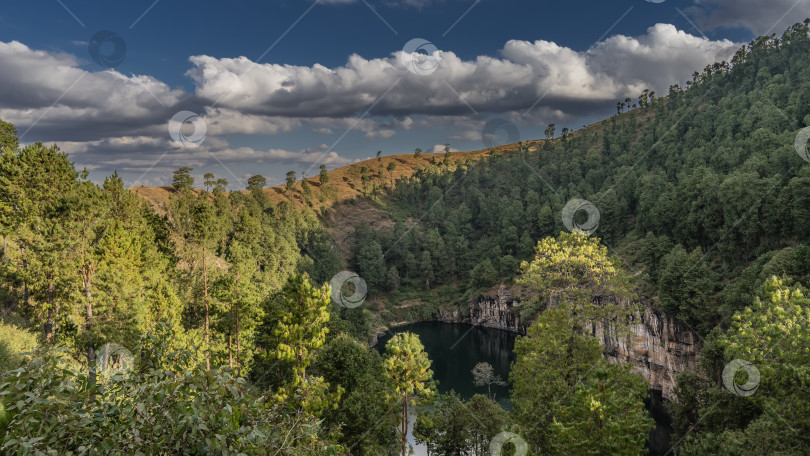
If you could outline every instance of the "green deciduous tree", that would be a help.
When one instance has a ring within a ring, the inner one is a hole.
[[[372,241],[360,247],[357,253],[357,262],[358,272],[370,287],[375,290],[382,290],[386,282],[386,272],[384,258],[382,248],[377,241]]]
[[[250,389],[243,378],[235,377],[227,370],[205,370],[201,365],[186,362],[195,357],[191,346],[172,351],[168,348],[172,341],[163,334],[147,333],[143,339],[134,371],[115,374],[98,391],[98,401],[87,403],[88,380],[62,352],[43,353],[11,376],[5,377],[0,385],[0,394],[13,405],[9,407],[4,432],[0,439],[0,450],[5,454],[244,454],[274,454],[287,456],[345,454],[345,448],[319,436],[319,424],[307,419],[304,410],[288,410],[272,403],[267,396]]]
[[[556,126],[555,124],[550,124],[544,131],[544,133],[546,137],[546,139],[551,139],[553,138],[555,134]]]
[[[483,395],[476,395],[467,403],[454,393],[439,396],[431,408],[420,409],[413,432],[416,441],[426,445],[429,453],[440,455],[461,454],[489,455],[490,450],[489,446],[493,437],[503,430],[509,421],[507,413],[496,403]]]
[[[391,182],[391,188],[395,187],[394,186],[393,172],[396,170],[397,166],[396,162],[392,161],[390,162],[389,162],[386,168],[389,174],[389,175]]]
[[[707,298],[712,292],[710,286],[711,278],[709,269],[703,258],[703,254],[698,248],[688,254],[682,246],[676,245],[668,255],[661,260],[661,269],[659,277],[660,301],[662,308],[669,314],[706,334],[714,325],[717,320],[716,310],[707,304]]]
[[[214,174],[209,172],[208,172],[204,174],[204,186],[206,187],[206,191],[210,191],[210,188],[215,186],[216,184],[216,179]]]
[[[16,151],[19,147],[19,140],[17,136],[17,131],[14,125],[0,120],[0,153],[3,149],[7,148],[11,151]]]
[[[311,368],[324,378],[329,384],[342,387],[345,391],[337,408],[326,412],[324,419],[327,425],[340,428],[340,442],[351,448],[352,454],[363,455],[371,455],[395,451],[398,447],[396,434],[397,408],[390,398],[390,386],[385,380],[382,359],[377,352],[360,343],[345,333],[341,333],[327,342],[317,354]]]

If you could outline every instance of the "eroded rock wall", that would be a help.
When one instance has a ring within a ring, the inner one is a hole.
[[[685,370],[694,370],[696,363],[696,358],[699,351],[699,341],[697,335],[656,309],[647,302],[641,312],[632,318],[629,337],[619,337],[615,329],[604,325],[596,325],[590,329],[603,346],[605,358],[612,362],[632,365],[648,379],[651,389],[661,391],[664,398],[670,399],[677,374]],[[492,293],[480,296],[468,304],[468,313],[463,310],[441,311],[438,319],[447,322],[460,322],[501,329],[526,334],[526,326],[520,317],[521,301],[508,290],[501,289]]]
[[[591,329],[604,348],[604,355],[611,362],[631,364],[648,379],[651,389],[660,390],[664,398],[671,399],[677,373],[687,370],[694,370],[699,349],[699,339],[695,333],[647,304],[641,313],[635,316],[631,324],[630,337],[619,337],[614,329],[601,324]]]
[[[490,295],[481,295],[474,301],[470,303],[466,312],[455,309],[451,311],[440,310],[439,320],[447,322],[463,322],[485,327],[500,329],[525,334],[526,328],[522,323],[519,313],[521,305],[520,300],[514,298],[508,293],[497,293]]]

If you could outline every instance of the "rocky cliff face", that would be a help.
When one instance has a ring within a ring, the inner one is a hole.
[[[634,316],[629,337],[618,337],[615,329],[604,326],[593,327],[593,333],[604,347],[604,355],[611,362],[631,364],[647,378],[651,389],[661,391],[664,398],[670,399],[677,374],[685,370],[694,370],[699,349],[699,340],[695,333],[647,304],[639,315]]]
[[[627,337],[618,337],[614,328],[602,326],[591,327],[592,332],[600,341],[604,348],[604,354],[608,361],[632,365],[646,377],[650,384],[651,389],[661,391],[663,397],[669,399],[675,384],[675,378],[681,371],[694,369],[699,348],[697,335],[647,304],[639,315],[634,316],[631,325],[631,335]],[[519,312],[521,305],[520,299],[513,296],[509,290],[502,289],[490,294],[480,296],[469,304],[467,311],[455,309],[451,311],[439,311],[438,320],[449,322],[460,322],[501,329],[525,334],[526,326],[520,319]]]
[[[491,295],[482,295],[469,305],[468,312],[461,312],[456,309],[449,311],[440,310],[439,320],[447,322],[459,322],[516,332],[525,334],[526,328],[521,321],[519,313],[521,303],[519,299],[513,298],[510,292],[502,290]]]

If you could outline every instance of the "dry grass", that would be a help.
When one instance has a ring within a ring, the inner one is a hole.
[[[276,204],[285,201],[297,208],[307,207],[319,212],[323,209],[330,209],[335,205],[363,196],[363,187],[360,171],[362,167],[368,168],[371,179],[368,188],[370,192],[375,185],[378,189],[389,188],[393,182],[412,176],[418,169],[433,166],[432,159],[438,165],[444,158],[444,153],[423,153],[419,159],[410,154],[390,155],[366,160],[329,171],[329,182],[322,186],[317,175],[306,179],[310,189],[309,195],[305,195],[301,187],[301,180],[297,181],[294,190],[288,193],[284,185],[264,189],[265,194]],[[135,187],[131,189],[161,212],[175,191],[170,185],[161,187]],[[490,156],[494,152],[504,154],[514,153],[517,149],[517,144],[510,144],[488,149],[451,153],[451,169],[458,163],[468,159],[477,160]],[[598,136],[607,128],[608,118],[571,132],[572,137],[584,134]],[[636,116],[638,121],[643,121],[655,115],[653,109],[638,109],[619,115],[620,120],[629,116]],[[532,140],[524,142],[534,151],[545,140]],[[396,169],[390,174],[387,170],[387,165],[392,162],[396,163]],[[378,174],[380,169],[384,171],[381,179]],[[593,144],[598,148],[602,144]]]
[[[360,168],[367,167],[371,178],[367,189],[370,193],[373,187],[387,189],[398,180],[412,176],[417,170],[433,166],[432,160],[438,165],[444,158],[444,153],[424,153],[418,159],[411,154],[390,155],[371,159],[334,169],[328,172],[329,182],[321,186],[318,175],[305,179],[310,188],[309,196],[305,194],[301,186],[302,180],[297,181],[293,192],[288,192],[284,185],[264,189],[265,194],[276,204],[286,201],[297,208],[306,207],[319,211],[364,195]],[[172,194],[176,192],[171,185],[161,187],[135,187],[131,189],[159,212],[163,212]],[[490,149],[451,153],[451,168],[467,159],[478,160],[490,156],[492,152],[507,154],[514,152],[517,148],[516,143]],[[390,162],[396,163],[396,169],[389,174],[387,168]],[[535,146],[541,141],[529,141],[530,147]],[[383,176],[379,177],[379,169],[383,169]],[[198,193],[204,190],[195,189]]]

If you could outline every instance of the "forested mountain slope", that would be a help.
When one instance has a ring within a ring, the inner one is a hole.
[[[686,91],[674,85],[666,98],[639,97],[640,108],[623,111],[596,125],[532,147],[516,144],[517,154],[499,154],[445,173],[436,167],[424,169],[401,183],[381,203],[399,222],[387,233],[358,226],[355,238],[354,265],[373,290],[394,290],[383,272],[400,277],[399,293],[456,288],[468,295],[517,275],[519,262],[531,257],[536,240],[566,230],[561,215],[566,204],[574,198],[586,199],[600,211],[596,235],[641,279],[648,297],[659,296],[662,309],[706,335],[717,324],[728,324],[732,314],[749,304],[769,275],[784,275],[802,283],[810,283],[810,249],[807,245],[810,219],[810,163],[793,147],[799,131],[810,123],[810,43],[803,25],[798,25],[782,38],[763,37],[737,53],[731,63],[718,63],[695,74]]]
[[[225,192],[226,182],[209,173],[196,186],[190,168],[176,170],[171,190],[136,191],[161,203],[158,211],[126,188],[117,173],[96,186],[56,146],[20,145],[13,126],[0,122],[0,234],[3,238],[0,260],[0,452],[50,454],[391,454],[399,450],[395,424],[412,399],[429,400],[436,392],[419,338],[403,334],[380,356],[365,344],[379,320],[430,318],[440,306],[465,305],[468,298],[499,283],[518,282],[547,297],[557,292],[567,306],[541,313],[543,300],[524,306],[525,317],[538,319],[516,348],[512,396],[516,412],[507,414],[491,398],[480,396],[467,403],[443,397],[433,424],[422,422],[422,437],[440,439],[450,454],[473,440],[479,449],[506,428],[525,436],[535,453],[642,452],[650,424],[642,403],[648,385],[630,369],[605,362],[595,339],[583,331],[581,317],[621,322],[625,310],[608,301],[594,305],[594,291],[631,297],[636,290],[704,337],[700,368],[679,378],[672,410],[683,454],[740,454],[800,454],[809,448],[810,308],[805,287],[810,281],[810,161],[803,147],[810,123],[810,41],[806,22],[790,28],[782,38],[762,37],[740,51],[731,62],[712,65],[663,97],[641,94],[637,109],[618,103],[616,115],[593,126],[557,137],[549,126],[548,139],[472,153],[376,159],[299,182],[290,174],[289,186],[268,191],[263,177],[252,177],[245,192]],[[342,269],[355,270],[370,287],[365,305],[354,309],[330,299],[329,281]],[[761,371],[758,394],[732,394],[725,368],[741,357]],[[565,210],[572,199],[586,200],[598,210],[598,227],[590,237],[565,233],[564,211],[578,223],[594,222],[595,212]],[[469,412],[493,425],[473,428],[458,425]],[[440,421],[474,434],[455,442]],[[358,208],[383,221],[374,226],[352,218]]]

